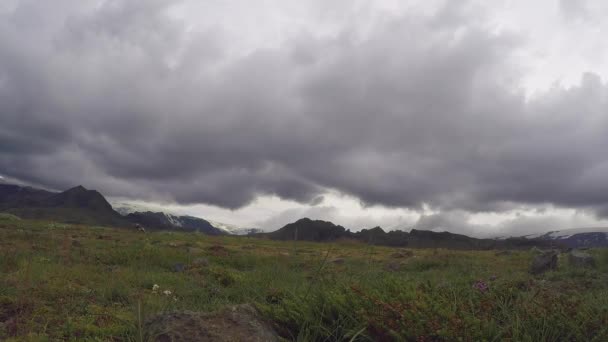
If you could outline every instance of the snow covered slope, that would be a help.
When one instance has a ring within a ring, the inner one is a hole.
[[[608,247],[608,227],[594,227],[590,228],[579,228],[556,231],[552,231],[542,234],[524,236],[527,238],[535,238],[554,241],[558,244],[573,248],[590,247]]]

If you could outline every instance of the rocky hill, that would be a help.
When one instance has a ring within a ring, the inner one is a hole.
[[[286,225],[280,229],[274,232],[257,234],[257,236],[264,236],[276,240],[295,240],[293,239],[311,241],[331,241],[342,238],[347,238],[351,237],[351,233],[341,226],[326,221],[316,220],[312,220],[308,218],[304,218]]]

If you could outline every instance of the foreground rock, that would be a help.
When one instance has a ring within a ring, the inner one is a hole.
[[[184,311],[161,314],[146,321],[145,326],[148,340],[161,342],[184,341],[217,341],[221,342],[252,341],[256,342],[279,341],[278,335],[261,318],[255,308],[250,305],[246,304],[227,307],[223,310],[213,313],[207,313]]]
[[[578,250],[572,250],[569,255],[569,261],[572,266],[579,267],[595,267],[595,260],[591,254]]]
[[[534,257],[534,258],[530,267],[530,273],[536,275],[541,274],[547,271],[551,270],[555,270],[557,267],[557,259],[558,261],[557,253],[553,251],[548,251]]]

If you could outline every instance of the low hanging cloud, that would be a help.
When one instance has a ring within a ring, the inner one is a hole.
[[[530,205],[588,208],[608,217],[608,103],[608,84],[597,74],[585,73],[577,85],[555,87],[531,96],[522,91],[518,55],[525,37],[488,28],[481,14],[451,4],[427,15],[407,12],[380,17],[366,31],[349,22],[331,35],[303,30],[273,47],[262,47],[237,54],[220,28],[196,32],[170,14],[171,2],[122,0],[93,3],[72,0],[24,1],[0,10],[0,174],[60,190],[81,183],[110,195],[152,200],[174,200],[180,203],[207,203],[229,208],[240,208],[261,195],[274,195],[304,203],[315,203],[329,188],[359,198],[364,204],[417,209],[427,205],[436,210],[499,211]]]

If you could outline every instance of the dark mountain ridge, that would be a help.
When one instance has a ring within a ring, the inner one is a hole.
[[[192,232],[200,232],[212,235],[226,234],[223,230],[218,229],[205,220],[200,218],[189,216],[176,216],[164,213],[138,212],[124,216],[115,211],[111,205],[102,194],[95,190],[89,190],[80,185],[61,192],[54,192],[18,185],[0,183],[0,211],[10,213],[26,219],[43,219],[66,223],[124,227],[128,227],[139,224],[150,230],[174,230]]]
[[[59,222],[120,227],[128,227],[139,224],[150,230],[168,230],[192,232],[200,232],[212,235],[228,234],[228,232],[212,225],[208,220],[190,216],[177,216],[160,212],[136,212],[123,216],[116,212],[102,194],[94,190],[88,190],[81,185],[62,192],[53,192],[19,185],[0,183],[0,211],[10,213],[26,219],[45,219]],[[608,246],[608,233],[590,231],[557,236],[552,232],[536,238],[480,239],[454,233],[425,231],[413,229],[409,232],[397,230],[386,232],[380,227],[353,232],[341,226],[325,221],[303,218],[276,231],[268,233],[252,232],[251,236],[280,240],[299,240],[323,242],[344,239],[356,240],[368,244],[401,247],[424,248],[477,249],[485,250],[492,249],[521,249],[536,246],[544,248],[591,246]]]
[[[0,210],[4,210],[17,207],[34,206],[40,203],[44,200],[54,195],[55,193],[39,189],[11,184],[6,184],[0,183]]]
[[[34,219],[47,219],[67,223],[114,226],[124,226],[129,225],[128,221],[112,209],[112,207],[100,193],[94,190],[87,190],[81,185],[59,193],[27,187],[9,184],[0,184],[0,210],[11,213],[23,218]]]
[[[525,249],[535,246],[544,248],[563,247],[552,241],[537,239],[513,238],[501,240],[475,238],[464,235],[445,232],[436,232],[412,229],[409,233],[404,231],[392,231],[386,232],[380,227],[365,229],[354,233],[341,226],[325,221],[304,218],[289,224],[278,230],[270,233],[256,234],[255,236],[278,240],[300,240],[321,242],[326,241],[334,241],[340,239],[351,239],[374,245],[417,248],[440,248],[474,250],[505,249]]]

